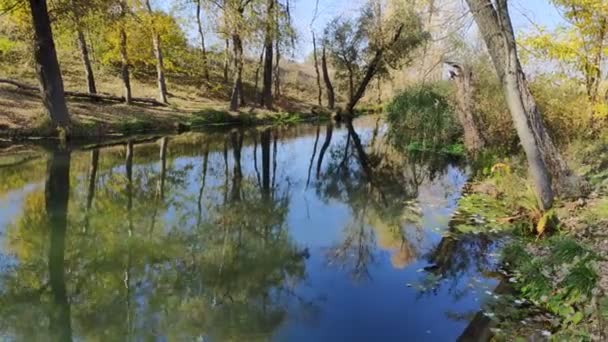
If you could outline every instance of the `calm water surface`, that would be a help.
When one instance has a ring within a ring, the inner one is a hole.
[[[452,239],[449,224],[466,179],[464,167],[435,156],[428,158],[403,154],[387,144],[382,124],[370,116],[354,123],[354,127],[301,125],[289,128],[238,130],[220,133],[191,133],[144,142],[124,143],[99,149],[46,147],[41,157],[0,169],[0,339],[22,341],[51,340],[99,341],[453,341],[460,336],[497,281],[483,277],[492,266],[492,243],[481,235]]]

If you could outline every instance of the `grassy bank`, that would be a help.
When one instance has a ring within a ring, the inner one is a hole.
[[[205,98],[197,95],[198,91],[185,89],[180,89],[179,93],[175,93],[170,99],[170,104],[165,107],[159,107],[136,104],[132,105],[76,99],[68,99],[68,105],[72,118],[72,136],[77,138],[82,137],[99,137],[126,134],[182,131],[212,125],[223,125],[246,126],[269,124],[287,124],[318,120],[329,120],[330,112],[316,109],[303,102],[293,103],[276,111],[270,111],[254,107],[244,107],[240,112],[229,112],[226,108],[226,103],[220,99]],[[8,85],[0,85],[0,137],[17,139],[31,137],[55,137],[59,134],[53,128],[44,112],[39,97],[34,93],[17,89]]]
[[[507,159],[486,156],[476,167],[476,174],[467,195],[460,200],[459,209],[467,219],[457,227],[463,233],[484,233],[507,237],[508,242],[501,255],[501,272],[504,276],[503,282],[513,289],[513,294],[500,294],[484,308],[483,314],[490,319],[496,341],[526,341],[531,337],[542,340],[573,341],[604,341],[607,337],[608,300],[606,296],[608,290],[608,216],[608,134],[599,139],[572,143],[568,148],[568,162],[590,185],[585,195],[577,198],[559,199],[553,210],[543,213],[539,210],[521,157]]]

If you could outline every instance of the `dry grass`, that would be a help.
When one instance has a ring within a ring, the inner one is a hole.
[[[228,105],[229,85],[218,84],[209,90],[196,86],[196,82],[188,82],[168,76],[169,103],[168,107],[155,107],[137,104],[128,106],[119,103],[97,102],[79,99],[68,98],[68,106],[75,128],[76,134],[91,135],[102,135],[122,130],[126,127],[135,124],[145,124],[146,129],[165,129],[173,127],[178,123],[189,123],[196,115],[200,116],[206,113],[222,113],[229,116]],[[48,121],[38,95],[20,90],[12,86],[0,84],[0,135],[44,135]],[[283,87],[283,96],[275,102],[277,112],[302,113],[310,112],[313,103],[312,99],[315,91],[314,70],[298,64],[287,63],[282,71]],[[96,77],[98,91],[105,94],[120,95],[122,91],[122,84],[119,78],[111,72],[98,70]],[[156,98],[158,94],[154,77],[139,76],[132,78],[133,97]],[[84,80],[79,69],[69,65],[64,72],[64,85],[66,90],[86,92]],[[246,114],[260,119],[275,114],[259,108],[246,106],[240,109],[240,113],[229,113],[234,116]],[[37,84],[31,72],[8,75],[24,83]],[[246,94],[250,104],[257,102],[251,82],[246,82]]]

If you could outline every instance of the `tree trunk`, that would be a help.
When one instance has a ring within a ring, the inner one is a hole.
[[[35,44],[34,54],[42,98],[43,104],[52,121],[53,125],[67,129],[70,123],[70,118],[65,99],[63,82],[61,72],[56,53],[50,21],[48,13],[46,0],[29,0],[34,30]]]
[[[89,56],[89,52],[84,33],[83,33],[82,29],[78,28],[77,31],[77,35],[79,48],[81,53],[81,57],[84,68],[87,84],[88,94],[96,94],[97,92],[95,80]]]
[[[239,107],[244,101],[242,80],[243,60],[243,54],[241,37],[237,34],[233,34],[234,63],[234,80],[232,93],[231,97],[230,108],[231,111],[238,111]]]
[[[399,38],[403,30],[404,26],[402,25],[397,28],[397,29],[391,41],[388,45],[380,47],[375,53],[373,58],[368,65],[365,72],[364,76],[355,93],[351,97],[346,109],[346,115],[352,118],[354,108],[358,102],[363,96],[369,84],[375,75],[382,60],[384,52],[388,47],[396,42]]]
[[[328,109],[333,110],[335,106],[335,95],[334,90],[328,70],[327,64],[326,49],[325,42],[323,42],[322,55],[322,67],[323,77],[325,85],[327,91]]]
[[[200,36],[202,53],[203,69],[203,76],[207,86],[209,86],[210,82],[207,53],[206,48],[204,32],[202,23],[201,18],[201,0],[197,0],[196,7],[197,24],[199,36]]]
[[[255,79],[254,92],[256,95],[256,99],[258,103],[262,104],[263,100],[263,95],[258,92],[259,88],[259,75],[261,70],[263,66],[264,61],[265,49],[262,49],[256,69],[255,74]]]
[[[164,65],[160,36],[156,31],[154,18],[152,17],[154,16],[150,2],[150,0],[146,0],[146,5],[148,12],[152,18],[151,25],[152,23],[152,36],[153,48],[156,60],[157,77],[157,81],[159,90],[159,101],[163,103],[167,103],[167,90],[165,77],[164,70]]]
[[[273,105],[272,83],[273,63],[273,49],[274,33],[273,35],[274,11],[275,0],[268,0],[267,7],[267,16],[265,44],[265,54],[263,76],[263,87],[261,99],[261,105],[268,109],[272,109]]]
[[[468,151],[474,154],[482,148],[485,144],[484,140],[481,134],[475,119],[473,93],[474,95],[473,80],[473,73],[470,67],[466,65],[460,65],[456,63],[449,62],[448,64],[456,70],[451,74],[456,87],[457,101],[457,106],[456,111],[464,132],[464,143]]]
[[[313,53],[315,68],[316,79],[318,91],[318,105],[322,107],[322,95],[321,78],[319,68],[317,49],[315,32],[312,29],[313,49]]]
[[[558,185],[567,184],[572,173],[564,161],[549,135],[543,123],[541,114],[531,93],[520,63],[517,57],[515,39],[508,12],[506,1],[500,0],[499,5],[500,12],[498,12],[490,0],[467,0],[488,49],[499,78],[504,85],[507,72],[515,72],[517,79],[517,92],[523,105],[524,114],[533,133],[538,148],[541,152],[541,157]],[[512,54],[515,54],[513,62],[508,59],[513,58]],[[513,67],[508,71],[507,66]]]
[[[97,93],[95,81],[90,59],[89,54],[87,43],[85,37],[83,30],[83,26],[81,20],[82,13],[78,5],[75,0],[71,0],[72,14],[74,18],[74,24],[76,27],[77,39],[82,61],[84,67],[85,75],[87,82],[87,88],[89,94],[95,94]]]
[[[551,164],[552,156],[561,159],[557,150],[546,132],[534,99],[530,92],[518,58],[513,30],[511,24],[506,0],[497,0],[496,6],[489,0],[467,0],[479,28],[483,36],[502,84],[505,98],[521,143],[526,155],[534,182],[539,205],[543,211],[551,208],[553,203],[553,194],[550,175],[547,168]],[[559,176],[561,172],[558,166],[555,170]]]
[[[278,39],[279,39],[277,36],[277,41],[275,45],[276,53],[275,63],[274,70],[275,89],[274,90],[275,94],[275,98],[277,98],[281,97],[281,93],[280,62],[281,56],[280,45]]]
[[[121,14],[121,21],[119,24],[120,28],[119,29],[120,40],[119,45],[120,45],[121,67],[121,75],[123,83],[124,91],[124,98],[126,104],[130,104],[132,96],[130,80],[129,63],[127,51],[127,36],[124,22],[126,14],[126,4],[123,0],[120,2]]]
[[[230,43],[229,39],[225,39],[224,59],[223,74],[224,83],[228,84],[229,76],[229,72],[230,54],[230,50],[229,52],[230,47]]]

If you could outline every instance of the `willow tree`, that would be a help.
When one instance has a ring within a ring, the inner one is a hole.
[[[428,34],[424,31],[419,17],[410,2],[386,2],[370,1],[362,9],[358,17],[354,19],[335,18],[328,27],[328,38],[327,47],[337,76],[347,84],[348,94],[348,101],[343,115],[348,118],[352,117],[354,108],[363,97],[369,84],[376,75],[387,67],[395,68],[410,61],[412,53],[428,38]],[[383,6],[387,9],[379,12],[376,6]]]
[[[264,58],[263,81],[263,87],[260,104],[268,109],[272,109],[273,104],[272,87],[272,73],[273,69],[274,41],[276,27],[275,22],[276,15],[275,14],[275,7],[278,0],[267,0],[266,28],[264,46]]]
[[[43,104],[54,125],[66,129],[70,123],[70,118],[65,99],[63,82],[60,67],[58,62],[46,0],[29,0],[30,10],[34,31],[34,55],[36,66],[42,97]]]
[[[490,0],[466,0],[485,42],[503,88],[505,98],[523,148],[526,154],[541,209],[546,210],[552,208],[554,197],[550,169],[555,177],[562,177],[569,174],[567,167],[546,130],[542,120],[541,114],[531,93],[519,60],[515,39],[508,8],[507,0],[498,0],[494,3]]]

